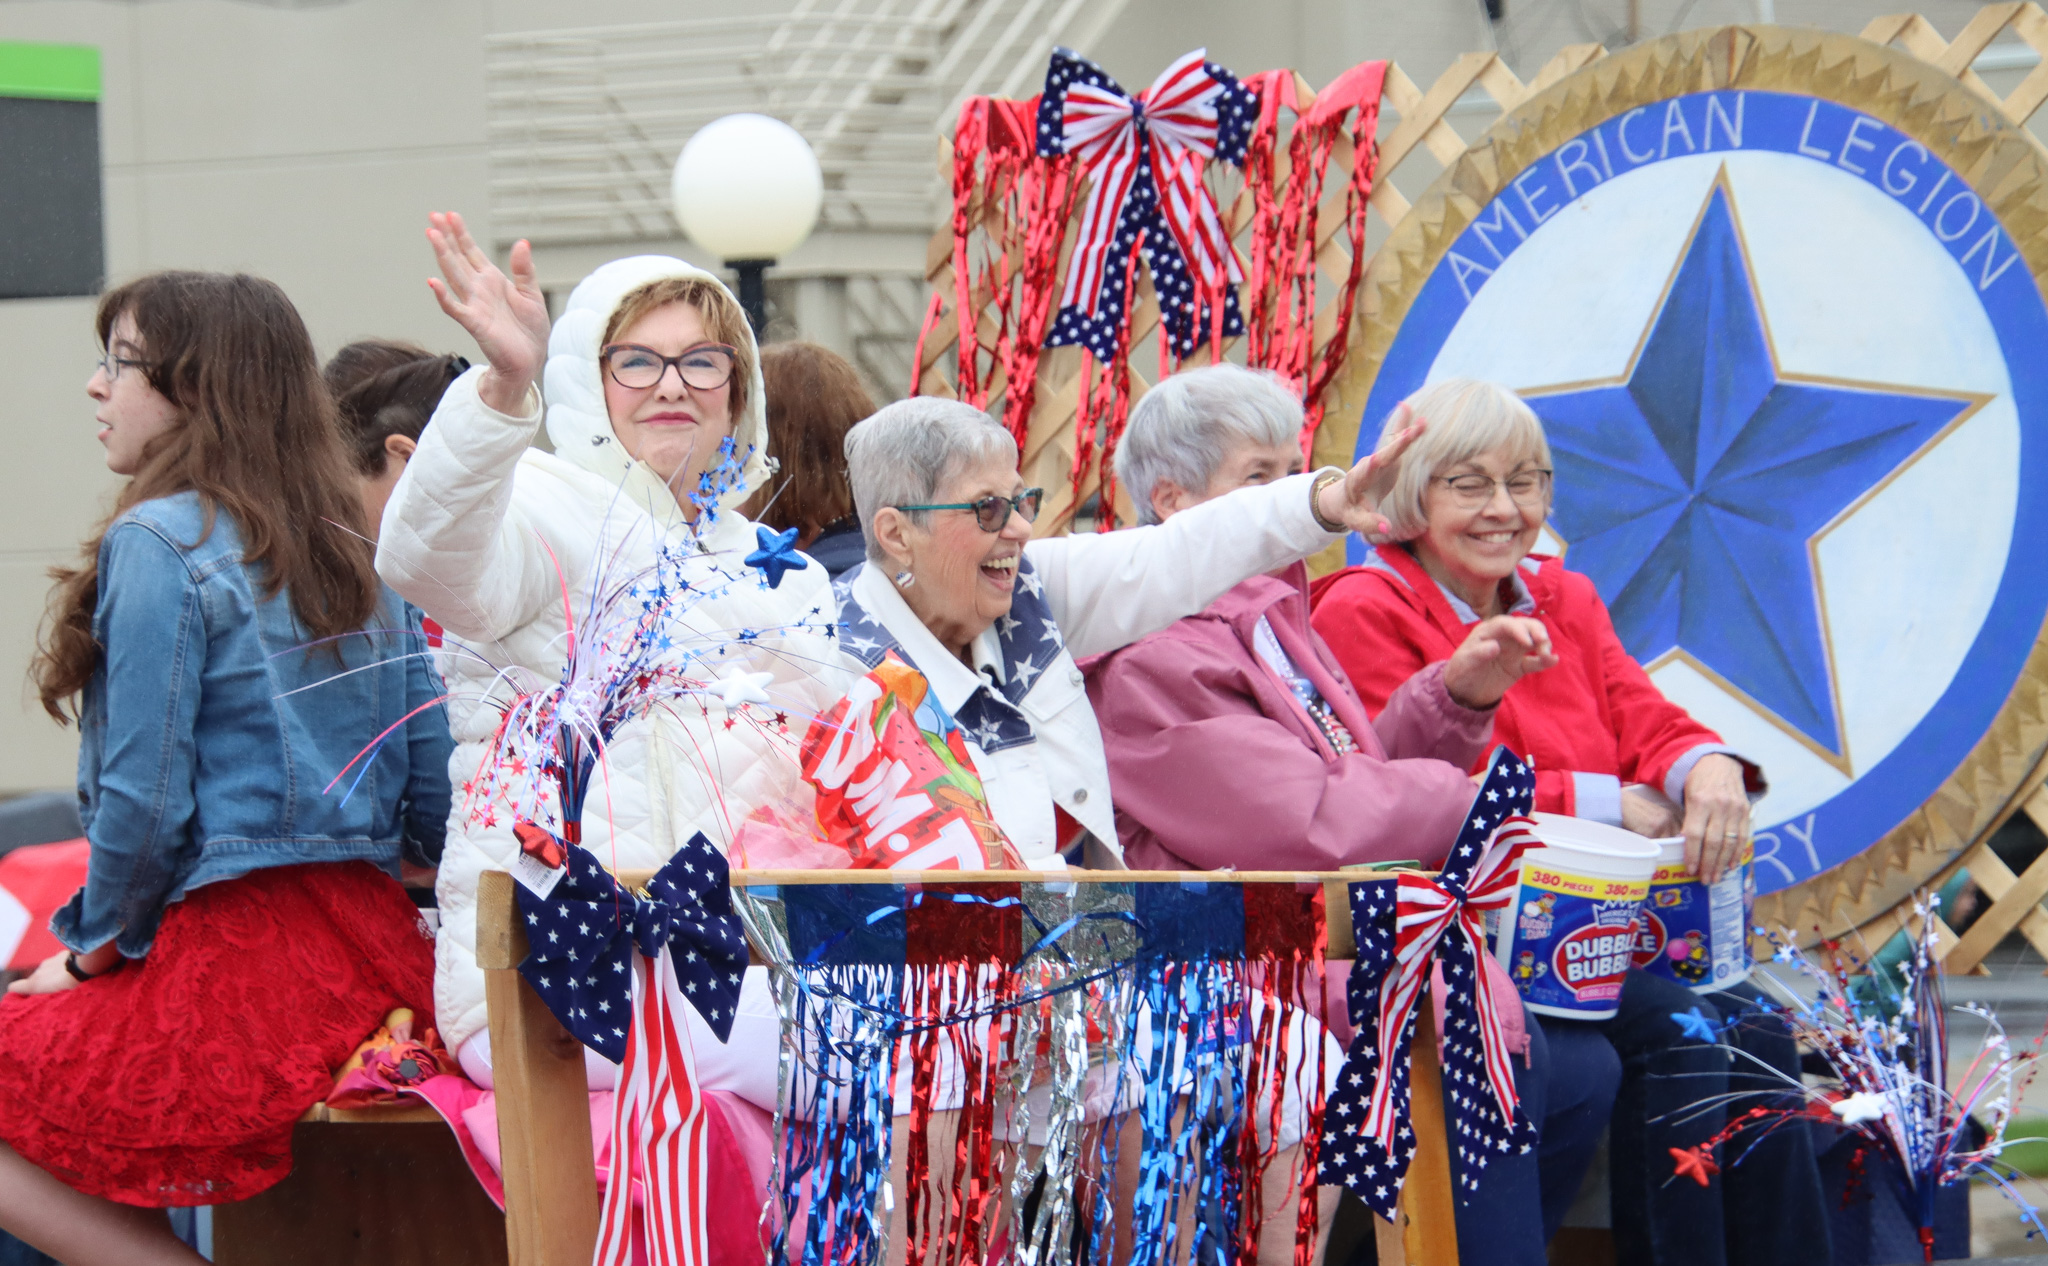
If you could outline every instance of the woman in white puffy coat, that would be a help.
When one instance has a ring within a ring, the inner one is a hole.
[[[455,215],[434,215],[428,233],[445,279],[429,281],[443,309],[472,334],[489,363],[451,384],[389,501],[381,526],[376,567],[389,584],[442,625],[449,639],[439,659],[451,694],[452,780],[460,789],[475,778],[514,678],[530,689],[559,680],[566,656],[565,599],[579,625],[586,617],[594,570],[622,579],[650,565],[657,540],[717,555],[728,570],[757,545],[753,526],[735,508],[769,473],[758,351],[741,308],[717,279],[677,259],[649,255],[606,263],[577,286],[551,332],[526,242],[513,247],[509,278],[486,258]],[[789,741],[767,728],[664,710],[620,728],[585,797],[582,843],[614,868],[656,868],[699,830],[724,849],[749,810],[797,793],[796,719],[828,709],[850,683],[829,634],[836,611],[825,571],[816,564],[786,573],[776,587],[734,584],[679,616],[692,634],[759,629],[734,669],[774,674],[766,690],[792,721]],[[441,1034],[474,1080],[490,1084],[483,978],[474,958],[478,874],[508,867],[520,851],[509,812],[486,825],[458,793],[437,884],[442,924],[437,946],[436,1007]],[[774,1109],[776,1020],[760,968],[750,969],[732,1041],[723,1044],[687,1009],[702,1082]],[[545,419],[554,454],[528,446],[544,411],[533,387],[544,366]],[[719,456],[725,437],[735,440],[738,478]],[[593,1088],[608,1084],[609,1067],[593,1065]]]

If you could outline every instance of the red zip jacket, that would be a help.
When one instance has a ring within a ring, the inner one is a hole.
[[[1727,751],[1718,735],[1665,698],[1620,642],[1593,583],[1551,556],[1532,554],[1517,572],[1534,606],[1525,613],[1544,622],[1560,662],[1543,672],[1524,677],[1507,692],[1495,715],[1494,738],[1537,765],[1536,809],[1618,822],[1620,785],[1646,783],[1680,803],[1684,777],[1701,755]],[[1376,551],[1378,561],[1325,576],[1312,587],[1312,622],[1371,712],[1378,715],[1399,687],[1425,665],[1447,660],[1479,621],[1464,621],[1441,589],[1406,548],[1391,546]],[[1752,794],[1763,787],[1759,770],[1745,760]]]

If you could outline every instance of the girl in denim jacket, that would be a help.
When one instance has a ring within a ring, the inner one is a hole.
[[[89,383],[110,470],[131,477],[80,567],[60,573],[35,674],[45,709],[81,725],[79,795],[91,852],[88,882],[51,923],[65,949],[0,998],[0,1226],[67,1263],[196,1262],[157,1209],[245,1200],[287,1176],[293,1122],[328,1092],[332,1072],[395,1006],[430,1011],[433,955],[428,933],[393,875],[402,856],[430,865],[440,852],[449,804],[449,737],[438,680],[417,646],[417,615],[379,584],[331,404],[304,324],[278,287],[248,276],[160,272],[107,293],[96,316],[105,356]]]

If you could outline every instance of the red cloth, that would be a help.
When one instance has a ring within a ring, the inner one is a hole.
[[[274,867],[199,889],[168,907],[150,955],[108,976],[53,995],[0,998],[0,1140],[78,1191],[139,1207],[217,1205],[249,1198],[289,1175],[292,1124],[330,1091],[333,1073],[394,1007],[409,1007],[431,1024],[433,961],[430,934],[401,887],[367,862]]]
[[[1414,860],[1432,868],[1443,861],[1475,792],[1462,770],[1489,751],[1490,714],[1459,707],[1442,687],[1441,670],[1420,664],[1391,693],[1375,723],[1310,625],[1304,570],[1298,564],[1283,577],[1257,576],[1239,584],[1202,612],[1086,665],[1089,695],[1102,732],[1126,863],[1134,869],[1296,868],[1314,870],[1371,862]],[[1298,673],[1306,675],[1354,739],[1359,750],[1340,756],[1254,645],[1254,630],[1263,615]]]
[[[27,910],[30,924],[5,964],[9,970],[28,971],[63,948],[48,929],[50,919],[85,882],[90,849],[89,841],[82,839],[18,848],[0,858],[0,886]]]
[[[1573,772],[1604,774],[1661,789],[1673,764],[1694,747],[1721,742],[1719,736],[1666,699],[1621,644],[1592,581],[1549,556],[1531,555],[1541,566],[1520,572],[1560,661],[1551,669],[1522,678],[1508,691],[1495,713],[1494,738],[1537,766],[1536,810],[1574,814]],[[1390,568],[1352,567],[1320,579],[1313,588],[1313,622],[1370,709],[1385,708],[1399,686],[1422,666],[1447,660],[1477,624],[1461,621],[1440,589],[1408,550],[1393,545],[1377,552]]]

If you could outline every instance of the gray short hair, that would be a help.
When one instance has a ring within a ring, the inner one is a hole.
[[[1304,422],[1303,403],[1275,374],[1226,363],[1185,370],[1166,378],[1146,392],[1134,408],[1114,458],[1117,478],[1128,491],[1143,525],[1159,521],[1151,505],[1152,492],[1163,478],[1193,492],[1205,489],[1234,443],[1281,445],[1297,440]]]
[[[933,502],[944,486],[971,465],[997,458],[1016,460],[1017,448],[1011,434],[985,412],[959,401],[933,397],[914,397],[889,404],[848,430],[844,443],[850,481],[869,560],[886,562],[872,528],[880,508]],[[926,512],[910,512],[911,521],[923,526]]]
[[[1496,450],[1507,452],[1516,463],[1532,460],[1545,467],[1551,466],[1550,452],[1540,420],[1525,402],[1508,389],[1491,382],[1459,377],[1433,383],[1407,400],[1413,415],[1427,421],[1426,429],[1404,455],[1393,484],[1379,508],[1389,523],[1393,540],[1413,540],[1427,531],[1425,496],[1432,478],[1450,468]]]

